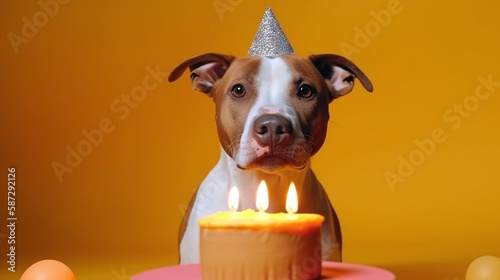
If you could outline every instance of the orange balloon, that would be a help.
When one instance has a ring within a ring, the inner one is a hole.
[[[473,261],[469,266],[467,270],[465,280],[500,280],[500,258],[493,256],[481,256]]]
[[[47,259],[37,262],[30,266],[21,276],[20,280],[77,280],[70,268],[61,262],[54,260]]]

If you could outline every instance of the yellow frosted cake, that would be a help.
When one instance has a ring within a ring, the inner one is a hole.
[[[323,216],[315,214],[297,214],[256,212],[252,210],[246,210],[239,212],[222,212],[203,218],[199,220],[200,232],[200,261],[202,280],[254,280],[258,279],[279,280],[304,280],[319,279],[321,275],[321,225],[324,220]]]

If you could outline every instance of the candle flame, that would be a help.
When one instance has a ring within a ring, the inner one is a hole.
[[[234,186],[230,189],[228,201],[228,206],[231,211],[235,211],[238,209],[239,203],[239,192],[236,186]]]
[[[287,196],[286,203],[286,209],[288,213],[293,214],[291,213],[296,213],[298,210],[298,200],[296,188],[294,182],[291,182],[290,185]]]
[[[259,185],[257,191],[256,202],[256,206],[259,211],[262,212],[267,210],[269,206],[269,202],[267,186],[264,180],[262,180]]]

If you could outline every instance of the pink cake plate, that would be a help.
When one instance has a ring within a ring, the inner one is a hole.
[[[322,262],[322,280],[394,280],[395,278],[394,274],[386,270],[380,268],[354,264],[331,262]],[[201,280],[199,264],[190,264],[188,265],[182,265],[159,268],[140,273],[132,277],[131,280],[145,280],[168,279],[197,280]]]

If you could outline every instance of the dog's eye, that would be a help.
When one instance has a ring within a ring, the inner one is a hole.
[[[297,94],[299,98],[307,99],[311,99],[313,96],[314,98],[315,92],[314,90],[310,85],[304,84],[299,87],[298,92]]]
[[[246,93],[246,91],[242,84],[237,84],[233,86],[230,92],[232,95],[233,96],[239,98],[243,97]]]

